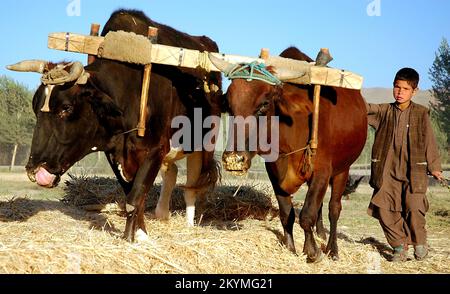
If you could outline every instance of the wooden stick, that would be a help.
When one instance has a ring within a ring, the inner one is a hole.
[[[140,111],[139,121],[137,126],[138,130],[138,136],[144,137],[146,128],[147,109],[147,105],[149,96],[149,91],[152,63],[145,65],[142,86],[141,94]],[[153,27],[148,27],[148,37],[153,41],[151,42],[155,42],[158,34],[158,29]]]
[[[149,26],[148,29],[148,37],[153,44],[157,43],[158,31],[159,30],[155,27],[153,27]]]
[[[99,36],[100,24],[92,23],[91,25],[90,36]],[[94,62],[96,58],[96,55],[88,55],[88,64],[90,64]]]
[[[313,113],[313,117],[312,136],[310,144],[313,153],[314,155],[316,151],[318,146],[318,135],[319,113],[320,99],[321,85],[314,85],[313,107],[314,107]],[[333,59],[330,54],[328,48],[321,48],[321,49],[317,56],[316,61],[316,66],[324,67]]]
[[[321,85],[316,85],[314,86],[313,107],[313,116],[312,135],[310,145],[313,152],[315,152],[318,146],[318,129],[319,115],[320,95],[321,89]]]

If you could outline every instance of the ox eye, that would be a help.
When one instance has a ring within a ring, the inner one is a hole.
[[[69,104],[66,104],[62,105],[60,110],[58,114],[59,117],[63,119],[68,117],[73,113],[73,109],[74,109],[73,105]]]
[[[256,115],[262,115],[266,113],[269,107],[269,101],[265,100],[267,101],[265,101],[261,104],[260,105],[257,110]]]

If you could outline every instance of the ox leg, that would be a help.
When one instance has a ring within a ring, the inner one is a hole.
[[[127,182],[123,179],[121,174],[116,164],[117,163],[114,163],[110,153],[106,152],[105,153],[107,160],[115,175],[118,180],[119,183],[124,191],[126,195],[131,191],[132,185],[131,183]]]
[[[162,184],[161,191],[155,211],[155,218],[163,220],[168,220],[170,217],[170,213],[169,211],[172,192],[176,184],[176,180],[178,171],[178,168],[175,163],[169,163],[167,170],[162,172],[162,177],[163,181]]]
[[[317,220],[316,225],[316,232],[319,237],[324,240],[326,240],[326,234],[323,222],[322,212],[323,208],[323,203],[322,203],[318,212]]]
[[[145,201],[148,193],[151,187],[152,186],[160,168],[161,162],[160,160],[153,160],[160,157],[158,150],[150,153],[148,157],[149,159],[142,163],[136,175],[133,186],[130,193],[127,196],[127,202],[126,207],[127,217],[124,235],[124,238],[130,242],[134,242],[136,233],[139,228],[146,233],[144,219]]]
[[[148,240],[148,236],[147,231],[145,225],[144,211],[146,206],[145,205],[147,193],[146,192],[145,197],[140,197],[138,206],[139,208],[137,215],[137,219],[136,221],[137,223],[135,235],[135,240],[138,241]]]
[[[337,230],[337,224],[340,214],[342,207],[341,203],[342,193],[344,192],[346,184],[348,178],[349,170],[347,170],[337,175],[332,178],[332,187],[331,196],[329,204],[329,212],[330,230],[330,234],[328,242],[326,249],[326,253],[330,252],[329,253],[330,258],[334,260],[338,260]]]
[[[202,166],[202,152],[194,152],[187,157],[187,178],[186,185],[187,189],[185,189],[184,197],[186,205],[186,220],[188,226],[194,226],[195,208],[196,196],[197,192],[195,187],[199,178],[201,174]]]
[[[309,186],[304,205],[301,211],[300,218],[300,224],[303,229],[305,233],[305,241],[304,245],[303,252],[307,257],[307,262],[315,262],[320,260],[322,256],[322,251],[318,248],[314,238],[314,234],[313,229],[316,224],[317,220],[318,213],[323,201],[324,196],[328,187],[329,177],[324,178],[322,174],[322,176],[313,176],[311,183],[307,186]],[[314,173],[318,174],[317,172]]]
[[[292,204],[291,196],[276,195],[277,200],[279,206],[280,218],[284,231],[285,244],[291,252],[296,253],[296,251],[293,236],[293,225],[295,221],[295,211]]]

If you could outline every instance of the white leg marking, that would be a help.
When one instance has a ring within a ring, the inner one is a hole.
[[[148,236],[142,229],[138,229],[135,235],[135,240],[138,242],[146,242],[150,240]]]
[[[195,223],[194,224],[195,210],[195,203],[194,201],[194,205],[187,205],[186,208],[186,216],[187,226],[189,227],[193,227]],[[195,198],[194,199],[195,201]]]

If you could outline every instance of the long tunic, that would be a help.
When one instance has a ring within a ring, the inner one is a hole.
[[[423,194],[423,197],[413,197],[418,200],[408,206],[415,208],[421,208],[426,204],[425,194],[428,180],[426,172],[441,170],[438,149],[426,108],[412,102],[410,106],[402,111],[394,104],[368,104],[368,117],[369,125],[375,127],[376,131],[375,143],[373,149],[371,184],[375,191],[371,202],[379,207],[393,211],[403,211],[404,199],[402,201],[402,195],[394,192],[393,186],[401,182],[408,185],[409,193]]]

